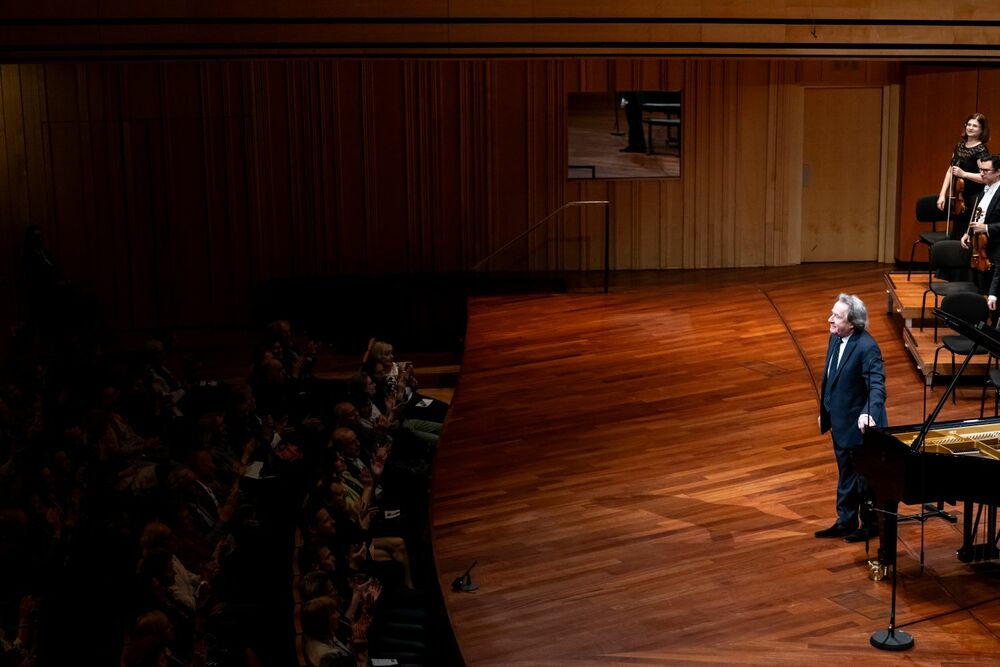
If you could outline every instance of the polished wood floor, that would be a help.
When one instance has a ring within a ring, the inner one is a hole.
[[[620,150],[627,146],[627,123],[623,112],[619,114],[617,132],[614,120],[614,108],[597,111],[583,110],[571,112],[568,123],[568,162],[569,166],[568,179],[605,179],[678,178],[680,174],[680,160],[678,146],[666,146],[666,127],[654,127],[654,153],[625,153]],[[647,127],[643,125],[643,137],[648,136]]]
[[[903,347],[898,316],[887,315],[883,273],[888,267],[870,264],[829,264],[755,270],[621,274],[609,293],[479,298],[471,303],[463,369],[439,449],[432,499],[434,551],[455,635],[468,665],[795,665],[839,664],[1000,665],[1000,578],[994,565],[961,565],[954,556],[960,529],[938,519],[925,523],[926,568],[920,569],[921,525],[902,525],[897,623],[915,636],[916,647],[904,655],[886,654],[869,647],[869,634],[887,626],[890,586],[867,578],[865,546],[812,537],[834,520],[835,465],[828,437],[818,434],[816,391],[828,337],[826,319],[839,291],[858,293],[870,307],[872,329],[887,362],[890,422],[898,425],[922,419],[923,381]],[[962,386],[956,406],[946,405],[944,416],[978,416],[979,386]],[[475,593],[452,593],[449,583],[475,559]]]

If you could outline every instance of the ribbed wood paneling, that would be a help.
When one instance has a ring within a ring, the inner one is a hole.
[[[0,227],[9,267],[17,266],[21,232],[29,222],[43,225],[50,246],[68,276],[94,289],[120,326],[207,325],[246,320],[258,285],[269,278],[355,273],[464,270],[562,204],[579,198],[612,200],[612,268],[635,269],[773,266],[798,262],[801,186],[802,80],[865,83],[892,76],[892,68],[876,62],[850,72],[783,61],[627,60],[593,58],[489,60],[286,60],[6,65],[0,68],[0,169]],[[569,92],[641,89],[681,89],[685,99],[681,180],[584,182],[566,180],[566,102]],[[600,268],[603,255],[602,211],[575,208],[496,260],[493,270]]]

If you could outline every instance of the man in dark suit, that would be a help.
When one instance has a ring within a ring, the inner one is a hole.
[[[987,252],[994,267],[991,280],[989,280],[988,301],[991,310],[996,310],[997,297],[1000,293],[1000,273],[996,270],[1000,257],[1000,184],[1000,155],[992,155],[978,161],[979,171],[985,187],[975,206],[971,219],[969,230],[961,239],[962,247],[970,248],[970,234],[976,232],[984,232],[988,235]]]
[[[849,542],[865,541],[875,533],[875,518],[864,505],[871,497],[865,480],[856,472],[850,450],[861,445],[864,431],[869,426],[886,427],[884,367],[879,347],[867,330],[868,317],[864,303],[854,295],[840,294],[828,319],[830,335],[821,388],[822,396],[819,421],[821,433],[831,431],[835,456],[838,464],[837,507],[838,520],[831,527],[815,533],[816,537],[842,537]]]
[[[640,91],[629,91],[621,94],[620,105],[625,111],[628,128],[628,145],[619,151],[628,152],[647,153],[647,146],[643,130],[643,113],[642,106],[645,100],[645,94]]]

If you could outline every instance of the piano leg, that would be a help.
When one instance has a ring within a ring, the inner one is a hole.
[[[971,562],[974,558],[974,538],[979,518],[978,514],[973,520],[973,506],[976,504],[970,501],[965,501],[963,512],[963,537],[962,544],[957,553],[958,559],[962,562]]]
[[[998,541],[1000,541],[1000,535],[997,534],[997,505],[989,505],[987,515],[987,534],[989,542],[983,546],[987,552],[985,559],[990,560],[997,559],[1000,555],[1000,549],[998,549]]]
[[[881,504],[881,510],[879,514],[879,546],[877,552],[877,558],[882,565],[891,566],[895,565],[898,528],[898,501],[887,501]]]
[[[958,559],[962,562],[967,562],[1000,559],[1000,550],[998,544],[1000,537],[997,533],[997,507],[993,505],[987,505],[966,501],[964,507],[963,542],[957,553]],[[983,513],[986,509],[985,523],[984,527],[985,539],[983,543],[978,544],[974,541],[979,532],[980,522],[984,520]],[[976,508],[974,517],[972,509]]]

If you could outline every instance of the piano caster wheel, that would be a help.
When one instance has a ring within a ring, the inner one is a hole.
[[[883,581],[888,575],[888,566],[875,559],[871,560],[867,560],[867,564],[869,569],[868,577],[873,581]]]

